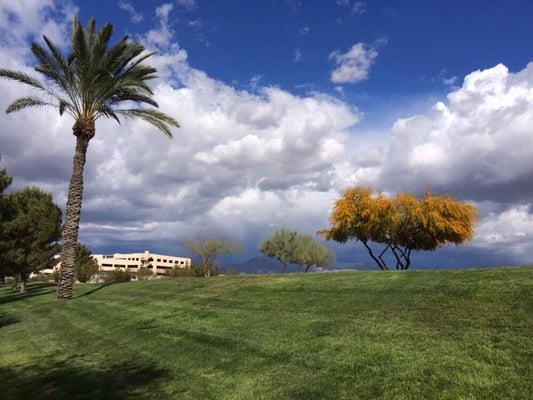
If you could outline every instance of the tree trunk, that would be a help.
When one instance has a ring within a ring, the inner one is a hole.
[[[73,267],[76,247],[78,238],[79,226],[82,203],[83,191],[83,175],[87,149],[90,141],[94,135],[95,131],[95,127],[93,119],[86,121],[77,121],[73,127],[73,132],[76,137],[76,144],[75,153],[73,159],[73,169],[70,182],[67,202],[65,222],[63,228],[63,256],[59,276],[57,294],[58,298],[71,299],[73,294],[74,276]]]
[[[383,250],[378,257],[382,264],[386,268],[387,268],[385,260],[384,261],[383,256],[390,247],[390,245],[387,245]]]
[[[23,294],[26,293],[26,278],[24,277],[22,277],[20,284],[20,289],[19,293]]]
[[[407,249],[405,253],[405,269],[407,270],[409,267],[411,263],[410,257],[411,253],[411,249]]]
[[[368,244],[366,240],[364,241],[362,241],[372,259],[373,259],[381,270],[388,270],[388,268],[385,263],[381,261],[378,257],[375,256],[371,248]]]
[[[397,263],[396,265],[396,269],[402,270],[404,269],[404,265],[401,260],[400,256],[397,254],[396,250],[400,251],[402,254],[403,256],[403,253],[401,249],[400,249],[396,246],[392,246],[391,249],[393,254],[396,259]]]
[[[13,278],[12,284],[11,286],[11,290],[16,290],[18,286],[19,278],[20,274],[16,274]]]
[[[413,249],[408,248],[402,249],[401,247],[395,246],[392,250],[397,259],[397,265],[399,265],[401,270],[407,270],[409,267],[411,262],[410,260],[411,250]],[[397,254],[395,250],[396,250],[400,253],[399,257]],[[403,257],[403,263],[401,260]]]

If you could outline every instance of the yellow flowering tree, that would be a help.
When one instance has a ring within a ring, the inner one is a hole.
[[[374,194],[370,187],[353,187],[344,191],[342,196],[335,203],[329,219],[330,227],[318,232],[327,239],[343,243],[353,240],[363,244],[370,256],[381,270],[389,270],[385,256],[390,253],[394,259],[396,269],[404,270],[410,268],[412,251],[433,251],[446,244],[461,244],[472,239],[474,234],[474,226],[477,219],[477,212],[474,206],[457,200],[448,195],[434,195],[427,191],[422,199],[418,199],[410,193],[399,193],[392,197],[388,197],[383,194]],[[382,245],[378,253],[372,246],[372,242]]]

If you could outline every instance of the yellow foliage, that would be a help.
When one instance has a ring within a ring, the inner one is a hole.
[[[427,191],[422,199],[417,199],[414,195],[407,193],[398,193],[393,197],[388,197],[382,194],[373,194],[371,187],[352,187],[344,191],[341,198],[336,201],[329,219],[330,228],[317,232],[327,239],[343,243],[349,240],[361,241],[367,248],[371,256],[380,264],[366,243],[371,241],[386,245],[393,253],[402,269],[409,267],[411,250],[433,250],[448,243],[459,244],[472,239],[474,234],[474,225],[477,220],[477,212],[474,206],[461,202],[450,196],[444,195],[434,195]]]

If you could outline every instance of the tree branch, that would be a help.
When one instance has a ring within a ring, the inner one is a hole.
[[[366,240],[362,241],[361,241],[366,248],[369,254],[376,263],[381,270],[388,270],[387,266],[378,258],[375,256],[371,248],[368,244]]]

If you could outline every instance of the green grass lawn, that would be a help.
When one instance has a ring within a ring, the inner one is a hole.
[[[13,294],[6,285],[0,289],[0,398],[5,399],[334,399],[533,399],[533,268],[411,272],[350,272],[342,273],[171,279],[125,283],[106,286],[77,285],[75,291],[76,299],[65,302],[56,300],[53,286],[32,284],[26,296]]]

